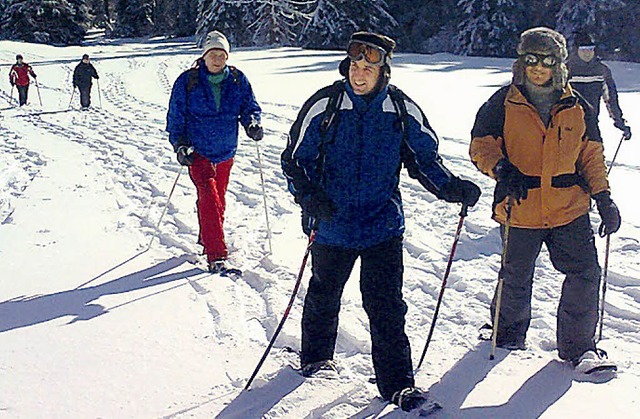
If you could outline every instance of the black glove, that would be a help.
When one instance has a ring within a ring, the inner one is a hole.
[[[498,182],[502,182],[505,188],[506,194],[516,200],[519,205],[520,201],[527,199],[528,195],[527,177],[507,159],[505,158],[498,162],[493,170],[497,178]]]
[[[626,125],[622,128],[624,138],[625,140],[629,140],[631,137],[632,136],[630,126]]]
[[[34,74],[31,76],[35,79],[38,77],[36,76],[38,75]]]
[[[592,196],[596,203],[597,208],[602,221],[602,222],[599,228],[599,233],[602,237],[617,232],[621,224],[621,219],[619,211],[616,205],[610,197],[610,191],[604,191]]]
[[[179,145],[176,149],[177,159],[180,164],[184,166],[190,166],[193,164],[195,156],[194,157],[193,151],[194,151],[193,147],[188,147],[185,145]]]
[[[330,221],[337,211],[333,202],[326,192],[320,188],[316,188],[309,194],[304,196],[299,203],[302,208],[312,217],[326,221]]]
[[[11,86],[15,86],[15,82],[13,81],[10,82]]]
[[[254,140],[254,141],[258,141],[262,140],[263,136],[263,130],[262,126],[258,123],[254,121],[254,122],[250,123],[245,129],[247,136]]]
[[[472,207],[476,204],[481,194],[480,188],[472,182],[468,180],[463,180],[457,177],[452,177],[450,181],[443,185],[440,191],[440,198],[448,202],[457,203],[461,203],[465,206]]]

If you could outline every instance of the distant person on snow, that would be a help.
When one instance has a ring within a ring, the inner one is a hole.
[[[242,125],[250,138],[256,141],[263,139],[263,130],[260,123],[261,109],[256,100],[250,84],[245,75],[235,67],[227,65],[230,49],[229,42],[221,32],[213,31],[206,36],[202,57],[197,60],[195,67],[181,74],[173,86],[167,117],[167,130],[179,163],[189,167],[190,176],[197,189],[197,205],[200,228],[199,240],[207,257],[209,270],[215,273],[222,273],[227,269],[226,262],[228,251],[224,236],[223,226],[225,206],[225,194],[238,142],[238,122]]]
[[[503,245],[507,242],[506,256],[499,274],[503,281],[497,333],[497,346],[511,350],[524,349],[526,335],[531,319],[531,303],[534,269],[542,244],[546,244],[553,266],[565,275],[557,315],[557,345],[560,358],[573,363],[579,373],[589,371],[592,367],[609,363],[604,352],[596,348],[594,337],[598,320],[598,298],[601,271],[589,218],[590,198],[594,199],[602,221],[602,234],[612,234],[619,229],[621,221],[618,209],[611,198],[604,159],[602,142],[591,106],[573,92],[568,82],[566,39],[557,32],[542,26],[522,32],[517,49],[518,58],[513,65],[513,82],[501,88],[479,109],[472,132],[469,157],[479,170],[497,181],[494,194],[493,217],[501,226]],[[495,314],[498,292],[497,288],[491,307],[492,320]],[[505,238],[505,224],[509,221],[509,236]]]
[[[384,399],[398,405],[404,410],[413,410],[426,401],[426,394],[415,388],[409,340],[405,332],[405,315],[408,308],[402,297],[404,217],[399,186],[401,165],[406,166],[409,175],[440,199],[473,207],[481,194],[475,183],[455,177],[444,166],[438,152],[438,139],[418,105],[389,83],[391,58],[396,42],[387,36],[366,32],[355,32],[347,46],[348,57],[340,63],[340,73],[345,79],[319,90],[303,106],[291,129],[288,144],[282,155],[282,167],[295,201],[302,207],[304,232],[316,229],[315,240],[311,247],[312,273],[304,304],[302,327],[301,371],[303,376],[311,376],[322,370],[336,370],[333,359],[337,333],[341,294],[357,259],[361,260],[360,285],[364,309],[370,321],[373,363],[379,391]],[[406,110],[397,113],[396,106]]]
[[[570,84],[576,90],[594,107],[596,119],[599,115],[601,98],[603,98],[610,116],[614,122],[614,126],[623,132],[623,136],[627,140],[631,138],[631,129],[626,123],[619,105],[617,90],[611,71],[595,54],[596,45],[591,36],[584,32],[577,32],[575,38],[575,47],[570,54],[568,62]]]
[[[11,68],[9,75],[10,84],[17,87],[19,98],[19,105],[22,106],[26,104],[28,99],[28,90],[30,81],[29,76],[37,78],[31,66],[23,61],[23,56],[19,54],[16,57],[16,63]]]
[[[93,78],[100,79],[95,68],[90,62],[89,56],[88,54],[84,54],[80,63],[75,68],[73,75],[73,87],[79,89],[80,93],[81,106],[83,110],[88,109],[91,103],[91,97],[90,99]]]

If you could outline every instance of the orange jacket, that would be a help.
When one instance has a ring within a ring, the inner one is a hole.
[[[523,173],[528,176],[529,186],[528,197],[512,208],[511,226],[523,228],[551,228],[565,225],[589,211],[590,196],[609,189],[601,139],[595,116],[587,103],[573,94],[568,84],[562,96],[552,108],[549,126],[545,126],[535,107],[527,101],[519,86],[513,84],[499,89],[479,110],[472,132],[470,151],[471,161],[484,173],[495,179],[494,169],[499,160],[505,157]],[[494,196],[493,218],[503,225],[506,220],[506,197],[503,186],[498,182]]]

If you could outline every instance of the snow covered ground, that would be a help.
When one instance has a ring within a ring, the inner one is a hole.
[[[404,417],[375,398],[367,321],[361,306],[356,271],[344,294],[336,356],[342,372],[340,380],[303,380],[289,368],[297,359],[286,347],[299,348],[301,311],[309,270],[286,325],[250,393],[241,391],[274,331],[290,297],[307,241],[299,228],[299,211],[286,190],[278,159],[301,103],[319,88],[335,80],[342,52],[310,51],[289,48],[233,51],[230,62],[248,74],[264,112],[265,140],[260,144],[269,214],[273,236],[273,253],[269,255],[256,146],[243,135],[229,185],[226,229],[233,260],[246,274],[237,280],[208,275],[199,264],[194,186],[183,172],[160,228],[155,230],[173,183],[181,173],[164,133],[166,107],[173,80],[197,58],[199,52],[187,42],[154,40],[61,48],[0,41],[0,359],[0,417],[15,418],[335,418]],[[499,228],[490,218],[492,181],[478,173],[467,157],[469,134],[477,110],[493,91],[509,80],[511,60],[399,54],[394,61],[392,80],[421,105],[441,139],[440,151],[451,171],[480,183],[485,194],[467,217],[425,366],[416,375],[417,382],[445,406],[435,417],[566,418],[640,418],[640,197],[632,190],[640,181],[640,64],[610,63],[620,90],[620,104],[637,137],[623,144],[610,178],[624,223],[611,242],[603,341],[599,343],[621,367],[617,378],[601,384],[573,381],[571,368],[558,360],[555,348],[555,314],[562,278],[553,269],[545,252],[538,261],[528,350],[511,354],[498,349],[495,361],[488,361],[489,344],[477,341],[477,329],[488,320],[488,309],[500,262]],[[424,346],[458,219],[458,207],[437,200],[404,174],[402,186],[407,222],[405,244],[407,324],[416,362]],[[12,108],[7,73],[16,53],[22,53],[37,73],[43,106],[33,85],[28,107]],[[66,111],[72,95],[71,74],[82,53],[89,53],[101,77],[93,92],[93,110],[80,113],[77,92],[70,111]],[[621,135],[603,113],[601,123],[608,160],[612,158]],[[596,240],[603,256],[604,239]]]

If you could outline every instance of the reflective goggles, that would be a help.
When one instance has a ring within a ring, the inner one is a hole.
[[[550,55],[542,55],[530,53],[524,55],[524,61],[525,65],[533,67],[540,63],[541,63],[543,67],[550,68],[556,65],[558,61],[557,57]]]
[[[385,62],[387,57],[387,52],[382,48],[376,45],[360,41],[353,41],[348,44],[347,51],[348,56],[353,62],[363,59],[370,64],[378,66],[382,66]]]
[[[596,47],[594,46],[579,46],[578,49],[582,51],[594,51]]]

